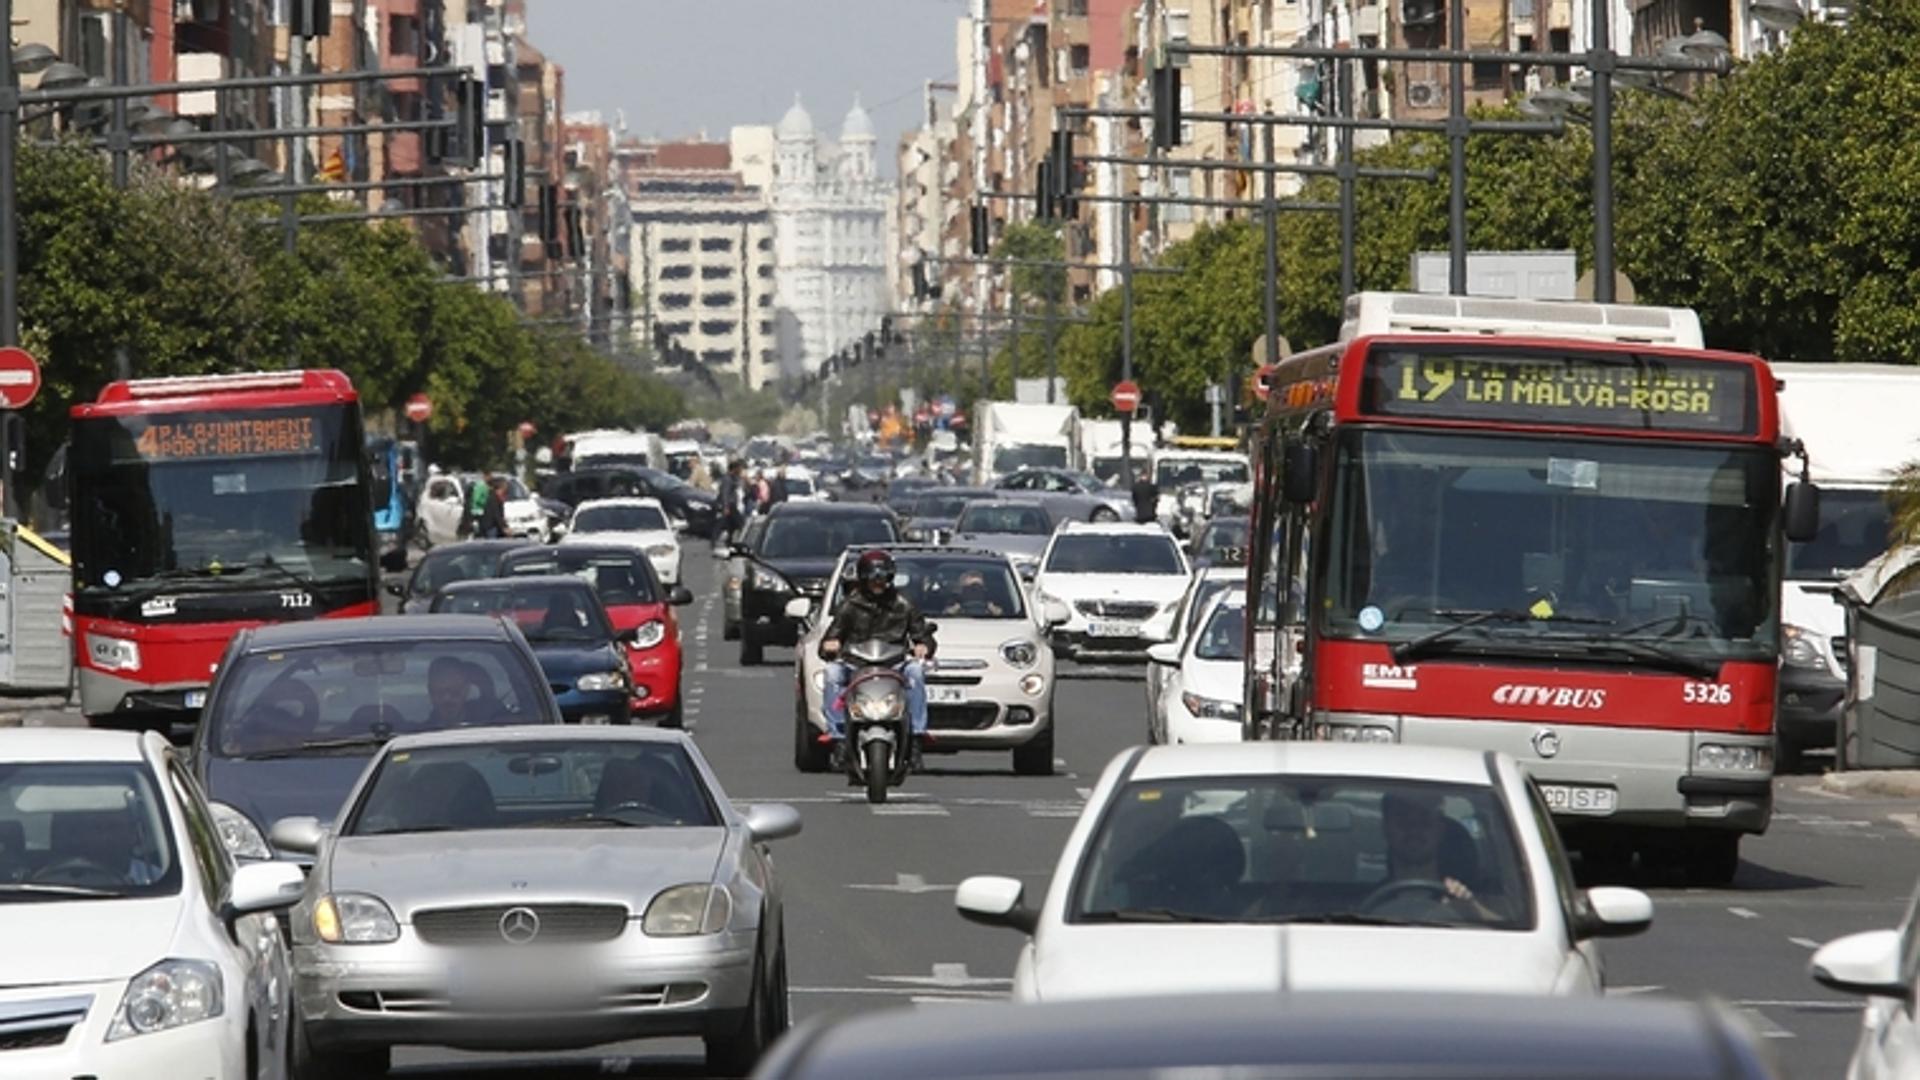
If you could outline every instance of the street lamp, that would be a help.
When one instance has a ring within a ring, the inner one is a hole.
[[[244,157],[230,165],[228,174],[230,179],[237,182],[253,182],[274,172],[271,166],[257,159],[250,157]]]
[[[39,83],[41,89],[48,90],[71,89],[86,85],[91,78],[86,71],[78,66],[65,61],[55,60],[45,67]]]
[[[1689,59],[1704,63],[1718,63],[1731,54],[1731,48],[1726,38],[1716,32],[1700,28],[1702,20],[1696,19],[1696,31],[1679,41],[1682,55]]]
[[[1534,92],[1524,99],[1521,108],[1529,114],[1544,117],[1568,117],[1587,104],[1587,96],[1570,88],[1550,85]]]
[[[1790,31],[1799,25],[1804,17],[1804,12],[1797,0],[1749,0],[1748,8],[1750,16],[1766,30],[1777,32]]]
[[[12,53],[12,62],[15,73],[29,75],[40,73],[61,59],[59,55],[47,45],[39,43],[29,43],[15,48]]]

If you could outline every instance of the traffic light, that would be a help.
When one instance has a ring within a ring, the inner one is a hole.
[[[552,257],[560,242],[561,232],[559,189],[557,185],[550,183],[543,183],[540,188],[541,237],[548,251],[548,256]]]
[[[991,248],[990,221],[988,210],[985,205],[975,204],[970,207],[970,252],[977,257],[989,255]]]
[[[1052,187],[1052,162],[1044,159],[1036,167],[1036,178],[1034,188],[1034,213],[1037,220],[1050,221],[1055,219],[1055,202]]]
[[[289,23],[289,31],[292,36],[304,38],[326,37],[330,35],[331,23],[331,0],[293,0]]]
[[[462,78],[456,85],[456,108],[449,155],[455,163],[467,168],[477,167],[484,160],[486,145],[486,84],[473,78]]]
[[[1077,216],[1077,199],[1073,196],[1076,190],[1077,168],[1074,153],[1073,132],[1062,127],[1053,133],[1048,166],[1056,217],[1068,220]]]
[[[524,143],[516,137],[503,144],[503,170],[504,206],[516,209],[523,207],[526,185],[526,160]]]
[[[1152,87],[1153,143],[1155,149],[1166,151],[1181,145],[1182,110],[1181,101],[1181,78],[1180,69],[1171,65],[1164,65],[1154,69],[1151,80]]]

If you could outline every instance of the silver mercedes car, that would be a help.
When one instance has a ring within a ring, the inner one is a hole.
[[[297,1010],[292,1052],[301,1076],[382,1075],[394,1046],[422,1044],[486,1050],[555,1050],[656,1036],[702,1036],[711,1071],[741,1076],[787,1025],[787,977],[781,901],[766,843],[800,831],[798,812],[778,803],[735,809],[689,736],[661,728],[515,728],[456,730],[395,739],[370,763],[333,826],[306,818],[283,819],[271,831],[283,850],[312,850],[317,857],[302,900],[291,913]]]

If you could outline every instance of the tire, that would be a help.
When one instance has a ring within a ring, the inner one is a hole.
[[[684,702],[677,699],[674,706],[656,722],[658,727],[676,730],[684,729]]]
[[[1785,734],[1776,732],[1775,773],[1781,775],[1797,774],[1803,771],[1805,763],[1804,748]]]
[[[391,1068],[391,1049],[326,1052],[317,1051],[308,1040],[305,1025],[297,1013],[289,1019],[289,1058],[288,1069],[291,1080],[364,1080],[386,1076]]]
[[[1690,839],[1686,846],[1686,877],[1690,885],[1725,887],[1732,885],[1740,864],[1739,848],[1742,837],[1740,833],[1715,831],[1702,833]]]
[[[816,739],[815,730],[806,715],[806,699],[804,693],[798,695],[795,713],[794,767],[801,773],[823,773],[829,770],[830,748]]]
[[[871,804],[881,804],[887,801],[890,776],[890,768],[887,759],[887,745],[882,741],[876,740],[868,743],[864,749],[866,772],[865,778],[867,801]]]
[[[742,667],[759,666],[763,661],[764,647],[743,625],[739,638],[740,643],[739,660]]]
[[[706,1071],[711,1075],[725,1077],[747,1077],[778,1032],[773,1030],[771,999],[772,993],[763,965],[756,962],[753,987],[748,1005],[739,1028],[729,1033],[704,1036]]]
[[[1027,743],[1012,749],[1012,760],[1015,773],[1022,776],[1050,776],[1054,774],[1054,728],[1050,719],[1046,728]]]

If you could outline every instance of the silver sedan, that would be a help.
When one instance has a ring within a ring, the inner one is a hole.
[[[394,739],[368,767],[331,829],[311,818],[283,819],[271,831],[283,850],[313,850],[317,856],[304,896],[291,915],[297,1006],[293,1054],[304,1076],[380,1075],[395,1044],[502,1050],[566,1049],[654,1036],[702,1036],[712,1070],[737,1076],[788,1026],[782,903],[765,843],[800,831],[798,813],[779,803],[734,809],[691,739],[677,731],[642,728],[543,728],[461,729]]]

